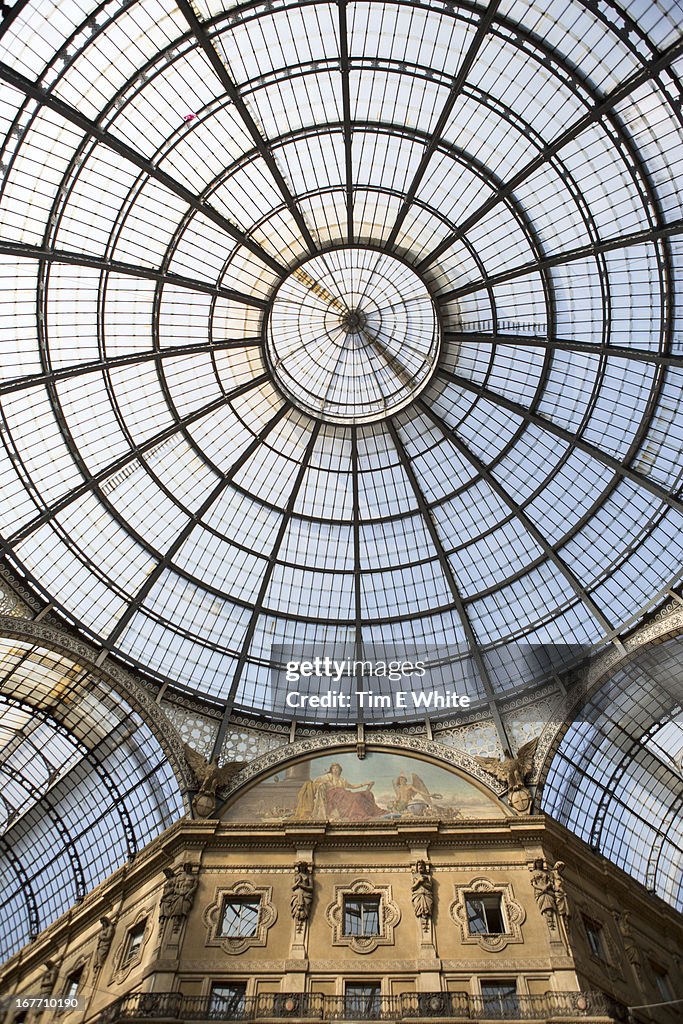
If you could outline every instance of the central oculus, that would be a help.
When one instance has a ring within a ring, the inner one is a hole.
[[[266,344],[268,363],[283,392],[296,406],[322,419],[334,422],[367,422],[383,418],[406,406],[425,386],[435,367],[441,341],[435,306],[424,283],[413,270],[397,258],[364,247],[347,247],[313,257],[290,274],[275,293],[266,327]]]

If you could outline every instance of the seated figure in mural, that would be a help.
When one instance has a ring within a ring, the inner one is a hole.
[[[374,782],[353,784],[344,779],[342,765],[333,762],[326,773],[303,784],[298,794],[295,818],[312,818],[322,820],[336,820],[359,821],[381,816],[386,812],[376,804],[371,790]]]

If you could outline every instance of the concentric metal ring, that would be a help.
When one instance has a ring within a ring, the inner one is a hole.
[[[435,368],[440,346],[440,334],[435,306],[424,283],[413,270],[396,258],[362,247],[348,247],[312,258],[288,276],[275,295],[267,324],[266,345],[267,359],[282,390],[300,409],[331,422],[371,422],[402,409],[423,389]]]

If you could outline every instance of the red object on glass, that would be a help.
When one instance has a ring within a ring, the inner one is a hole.
[[[186,122],[190,122],[196,119],[197,115],[194,113],[190,113],[183,116],[183,121]]]

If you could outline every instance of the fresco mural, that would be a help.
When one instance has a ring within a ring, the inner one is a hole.
[[[316,757],[289,765],[258,783],[236,799],[223,815],[225,821],[255,821],[314,820],[334,822],[361,822],[426,818],[455,821],[470,818],[501,818],[507,816],[504,807],[494,796],[448,768],[402,753],[374,752],[361,761],[351,752]]]

